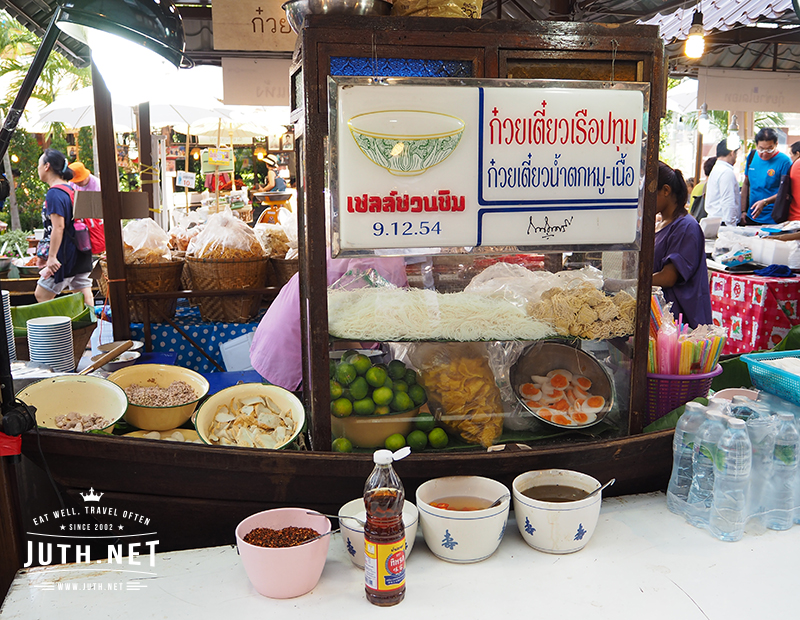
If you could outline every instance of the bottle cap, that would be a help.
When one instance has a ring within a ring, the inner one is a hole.
[[[390,451],[385,449],[377,450],[373,455],[374,463],[380,465],[386,465],[406,457],[411,451],[410,447],[406,446],[393,453]]]
[[[745,421],[741,420],[737,418],[729,418],[727,423],[729,428],[734,429],[745,429],[746,427]]]

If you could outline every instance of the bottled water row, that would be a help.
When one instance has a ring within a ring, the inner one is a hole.
[[[673,443],[673,468],[667,492],[667,505],[672,512],[682,515],[694,526],[708,529],[717,538],[727,541],[738,541],[743,537],[747,525],[748,531],[787,530],[800,521],[800,470],[797,465],[800,452],[800,407],[762,391],[756,402],[738,395],[733,401],[711,398],[707,407],[695,402],[689,402],[676,426]]]

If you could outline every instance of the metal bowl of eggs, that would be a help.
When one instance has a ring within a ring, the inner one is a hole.
[[[614,392],[613,381],[609,372],[595,357],[579,348],[561,342],[544,341],[533,344],[526,348],[512,367],[510,376],[515,395],[519,403],[538,420],[555,427],[575,429],[589,427],[602,421],[614,405]]]
[[[359,15],[390,15],[392,4],[383,0],[290,0],[282,5],[292,30],[299,34],[303,27],[305,16],[309,14],[336,14]]]

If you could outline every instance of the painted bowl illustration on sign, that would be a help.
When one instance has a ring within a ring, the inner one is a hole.
[[[454,116],[436,112],[405,110],[387,110],[356,115],[348,121],[348,126],[356,143],[365,156],[377,165],[398,176],[412,176],[421,174],[430,168],[444,161],[457,147],[461,139],[465,125],[464,121]]]

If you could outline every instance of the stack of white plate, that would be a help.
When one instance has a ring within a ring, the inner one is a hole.
[[[70,372],[74,370],[75,366],[73,347],[71,318],[64,316],[49,316],[27,320],[28,342],[31,361],[45,364],[60,372]]]
[[[16,352],[11,312],[10,295],[9,291],[3,290],[2,293],[2,298],[3,312],[6,329],[9,357],[10,361],[16,361]]]

